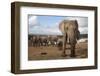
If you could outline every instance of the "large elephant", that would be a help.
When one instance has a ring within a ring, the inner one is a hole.
[[[66,46],[67,42],[70,44],[71,48],[71,57],[75,57],[75,46],[77,42],[77,39],[79,39],[79,35],[80,33],[78,29],[78,24],[77,20],[65,20],[61,21],[61,23],[59,24],[59,28],[61,31],[63,35],[63,52],[62,56],[66,56],[65,49],[66,51]]]

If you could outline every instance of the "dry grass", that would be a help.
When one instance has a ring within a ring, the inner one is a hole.
[[[31,60],[43,60],[56,59],[70,59],[71,58],[70,55],[70,47],[68,44],[66,47],[66,52],[67,56],[66,57],[62,57],[61,53],[62,55],[62,50],[58,50],[60,49],[58,47],[48,46],[44,47],[46,46],[34,47],[32,46],[28,48],[28,59]],[[80,43],[76,45],[76,47],[75,51],[76,57],[74,58],[87,58],[88,56],[87,57],[88,51],[87,47],[88,49],[87,42],[83,43]]]

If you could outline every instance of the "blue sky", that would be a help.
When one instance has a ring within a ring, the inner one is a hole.
[[[79,25],[79,29],[81,33],[87,33],[88,32],[87,28],[88,24],[88,18],[84,17],[74,17],[60,16],[43,16],[29,15],[28,18],[29,34],[35,34],[50,35],[62,35],[61,31],[59,29],[59,24],[62,20],[67,19],[65,20],[69,19],[67,20],[72,19],[76,19],[77,20]]]
[[[59,22],[63,19],[64,19],[64,17],[56,16],[38,16],[37,19],[40,23],[40,25],[50,27],[50,26],[52,27],[56,26],[54,25]]]

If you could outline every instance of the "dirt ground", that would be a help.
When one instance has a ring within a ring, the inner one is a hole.
[[[62,55],[62,50],[57,47],[49,46],[43,46],[37,47],[29,46],[28,51],[28,60],[44,60],[57,59],[71,59],[70,54],[70,45],[67,45],[66,48],[66,52],[67,56],[66,57],[62,57],[61,53]],[[87,58],[88,56],[87,57],[88,53],[88,51],[87,47],[88,49],[87,42],[82,42],[84,43],[80,43],[76,44],[75,53],[76,57],[74,58]]]

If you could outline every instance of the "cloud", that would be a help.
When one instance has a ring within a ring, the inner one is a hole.
[[[30,34],[35,34],[48,35],[62,35],[61,31],[57,28],[50,28],[39,26],[34,26],[34,28],[31,28],[29,31]]]
[[[38,20],[38,16],[34,16],[30,15],[29,18],[29,34],[37,34],[50,35],[61,35],[62,34],[58,27],[58,23],[51,23],[52,25],[47,26],[49,25],[41,25]]]
[[[30,28],[35,26],[38,25],[37,16],[29,16],[29,20],[28,18],[29,22],[28,21],[29,25]]]
[[[79,30],[81,34],[87,34],[88,32],[88,28],[86,27],[80,27]]]

